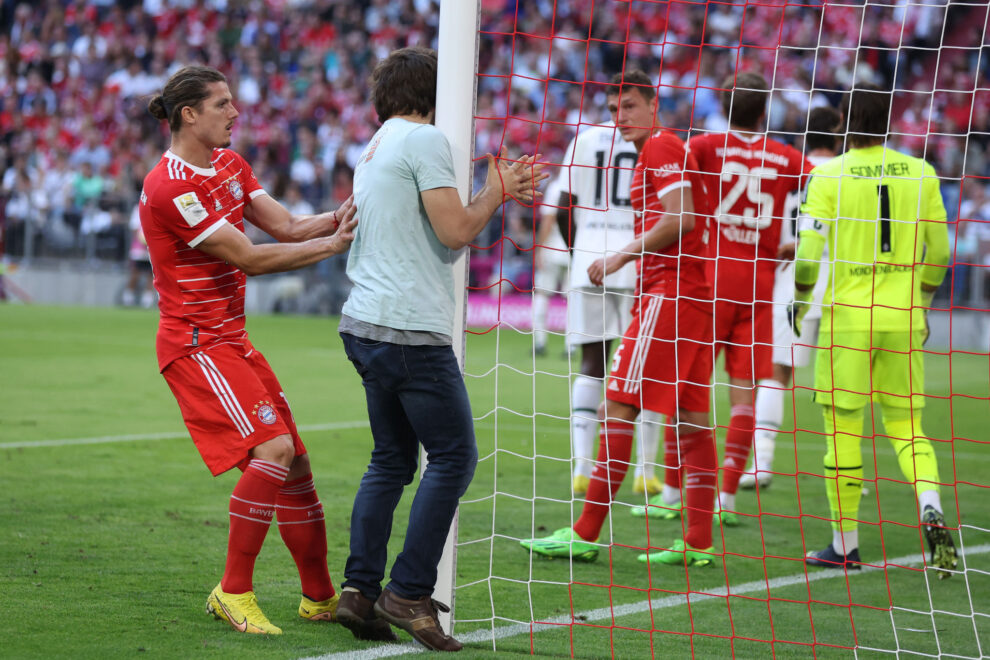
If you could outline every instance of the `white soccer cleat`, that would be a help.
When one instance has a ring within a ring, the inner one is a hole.
[[[743,474],[739,481],[739,488],[747,490],[752,490],[758,488],[765,488],[769,487],[772,481],[772,472],[762,471],[754,473],[750,471]]]

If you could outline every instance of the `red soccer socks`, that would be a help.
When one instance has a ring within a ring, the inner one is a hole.
[[[574,526],[574,531],[582,538],[588,541],[595,541],[609,512],[611,503],[629,468],[633,442],[634,424],[628,421],[609,418],[602,424],[600,432],[600,442],[598,456],[591,478],[582,514]]]
[[[252,578],[255,561],[262,546],[275,513],[275,502],[290,468],[266,461],[252,459],[236,485],[230,499],[230,523],[226,567],[221,583],[223,591],[230,594],[241,594],[252,590]]]
[[[311,473],[298,479],[285,483],[279,492],[276,506],[278,529],[297,566],[300,576],[302,592],[309,600],[322,601],[333,596],[335,592],[329,574],[327,564],[327,541],[323,508],[318,498]]]

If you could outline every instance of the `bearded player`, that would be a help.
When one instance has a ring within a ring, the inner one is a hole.
[[[144,180],[139,213],[151,258],[160,311],[157,352],[160,370],[175,395],[190,435],[211,473],[217,475],[237,466],[242,472],[229,503],[230,524],[226,564],[222,579],[207,599],[207,611],[243,633],[282,634],[260,609],[252,584],[254,564],[273,518],[299,569],[303,596],[297,614],[308,620],[333,621],[338,600],[326,564],[327,542],[322,506],[315,491],[308,455],[298,433],[282,388],[267,361],[252,345],[245,330],[245,276],[296,269],[345,251],[353,239],[355,209],[349,199],[336,212],[294,217],[263,190],[245,159],[229,148],[232,128],[238,115],[224,75],[209,67],[193,66],[178,70],[148,105],[151,116],[169,123],[172,145]],[[254,245],[244,234],[244,218],[285,243]]]
[[[634,420],[642,409],[662,413],[676,429],[676,441],[685,466],[686,534],[667,549],[638,556],[639,561],[675,565],[705,565],[713,563],[712,530],[717,458],[713,431],[709,423],[710,380],[712,369],[712,324],[711,289],[707,276],[709,221],[706,190],[694,159],[674,132],[658,130],[656,89],[645,72],[631,70],[611,82],[621,88],[616,119],[624,138],[636,145],[639,155],[632,185],[632,200],[636,215],[636,238],[618,252],[593,262],[588,269],[589,279],[596,284],[628,263],[638,261],[640,294],[633,319],[614,355],[604,403],[599,410],[601,424],[599,453],[582,513],[573,527],[561,528],[548,537],[522,540],[522,546],[539,555],[593,561],[598,555],[597,539],[614,497],[627,472],[632,449]]]

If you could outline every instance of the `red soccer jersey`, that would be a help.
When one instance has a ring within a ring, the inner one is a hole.
[[[639,288],[641,292],[658,291],[672,297],[677,296],[699,300],[711,301],[711,289],[707,272],[707,263],[710,259],[709,240],[710,211],[704,184],[693,156],[686,151],[683,141],[674,134],[666,131],[654,134],[645,144],[638,159],[631,186],[631,196],[636,219],[635,226],[636,235],[641,236],[652,228],[665,212],[659,198],[679,187],[691,187],[696,222],[692,230],[683,234],[680,240],[669,245],[658,252],[644,254],[638,264],[640,273]]]
[[[715,286],[715,294],[718,299],[742,302],[771,301],[786,198],[788,193],[800,187],[802,174],[811,171],[812,165],[794,148],[763,136],[731,132],[696,136],[690,140],[689,149],[703,173],[707,189],[718,206],[712,211],[719,230],[712,250],[717,259],[709,264],[716,270],[710,276]]]
[[[158,365],[162,371],[174,360],[220,342],[245,342],[244,301],[245,274],[230,264],[197,249],[200,243],[228,222],[242,232],[245,204],[258,195],[265,194],[249,165],[238,153],[228,149],[215,149],[210,169],[193,166],[168,151],[145,178],[139,208],[142,230],[146,238],[154,275],[154,285],[159,296],[160,320],[157,341]]]

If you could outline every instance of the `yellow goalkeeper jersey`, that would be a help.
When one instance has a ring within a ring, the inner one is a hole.
[[[815,168],[807,185],[801,211],[801,233],[814,232],[825,238],[832,264],[824,300],[822,327],[834,331],[905,331],[924,328],[923,308],[912,310],[921,306],[921,282],[937,286],[944,277],[949,254],[946,214],[935,169],[925,161],[879,145],[855,148]],[[798,258],[817,259],[821,256],[799,253]],[[820,253],[822,241],[808,241],[817,245]]]

